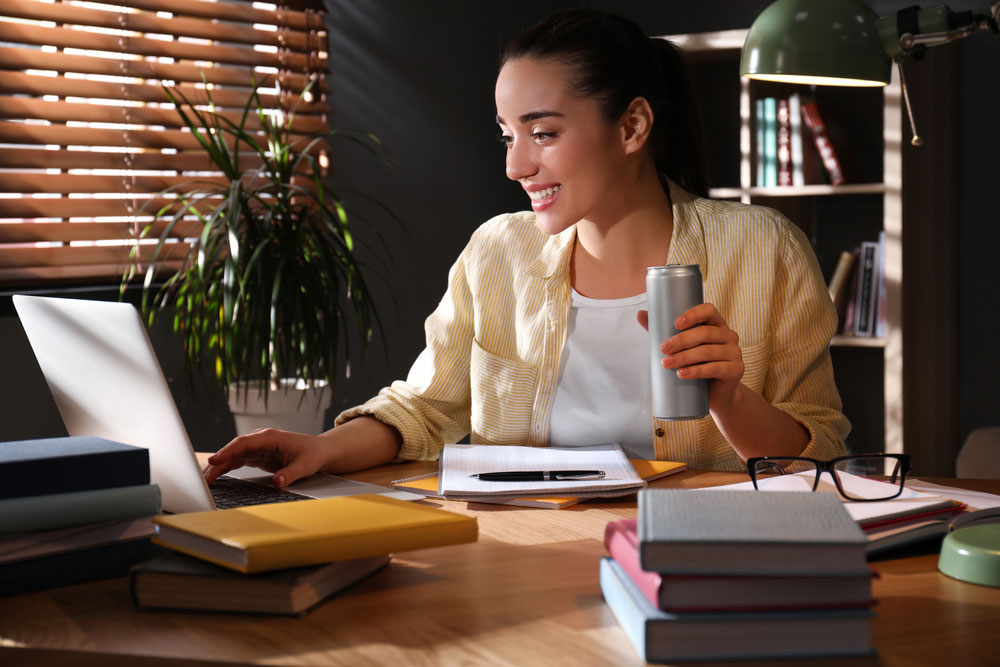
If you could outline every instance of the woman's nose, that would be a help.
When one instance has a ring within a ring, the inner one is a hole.
[[[537,165],[535,164],[531,154],[530,147],[525,142],[516,140],[511,142],[507,150],[506,157],[506,174],[509,179],[516,181],[533,175],[537,170]]]

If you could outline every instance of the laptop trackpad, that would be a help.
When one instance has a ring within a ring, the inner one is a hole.
[[[295,482],[285,488],[300,494],[315,498],[323,498],[367,494],[376,494],[408,501],[425,499],[422,495],[404,491],[395,490],[382,486],[350,480],[323,473],[319,473],[312,476]],[[266,486],[273,487],[272,474],[254,467],[246,466],[226,472],[227,475]]]

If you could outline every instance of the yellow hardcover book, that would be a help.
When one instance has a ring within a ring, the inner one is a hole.
[[[158,530],[154,543],[245,573],[251,573],[381,555],[473,541],[477,540],[478,528],[475,518],[431,507],[377,495],[360,495],[161,516],[154,518]]]
[[[586,499],[585,497],[569,496],[509,497],[486,497],[469,498],[448,498],[454,500],[554,509],[562,509],[576,504]],[[682,462],[651,460],[629,459],[639,476],[647,482],[685,470],[687,465]],[[441,497],[438,492],[438,473],[422,475],[390,482],[393,488],[422,494],[429,497]]]

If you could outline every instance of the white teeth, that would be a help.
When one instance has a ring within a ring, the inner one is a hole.
[[[540,200],[548,197],[562,189],[562,185],[557,185],[557,186],[545,188],[544,190],[534,191],[528,193],[530,198],[534,200]]]

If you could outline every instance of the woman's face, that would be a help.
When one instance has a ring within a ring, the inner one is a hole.
[[[527,192],[540,229],[548,234],[557,234],[581,220],[598,221],[616,205],[617,184],[625,176],[624,161],[626,153],[622,145],[623,134],[619,125],[606,121],[596,100],[572,95],[566,86],[571,77],[567,66],[554,60],[517,59],[504,65],[497,79],[496,90],[497,119],[506,148],[506,175],[512,180],[518,181]]]

